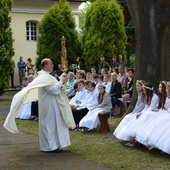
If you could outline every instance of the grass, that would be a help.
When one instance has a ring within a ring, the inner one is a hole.
[[[170,169],[169,155],[165,154],[161,154],[159,150],[153,150],[149,151],[142,145],[132,148],[124,145],[125,143],[118,140],[112,135],[113,131],[120,120],[120,118],[116,118],[112,119],[109,119],[109,123],[112,130],[111,132],[105,132],[101,134],[99,131],[99,126],[94,132],[70,132],[71,142],[72,143],[67,149],[76,154],[81,156],[86,159],[98,164],[117,170],[131,170],[146,169],[144,170]],[[38,123],[33,121],[21,120],[16,120],[18,126],[23,132],[37,136],[38,136]]]
[[[0,98],[0,106],[9,105],[10,105],[11,101],[11,99]]]
[[[10,96],[12,96],[18,92],[17,90],[15,91],[6,91],[4,95],[0,96],[0,106],[6,105],[10,105],[12,100],[12,97]]]
[[[109,119],[109,124],[112,132],[105,132],[101,134],[99,131],[99,127],[92,132],[87,133],[79,132],[70,132],[71,144],[67,149],[76,154],[81,156],[86,159],[98,164],[111,168],[115,170],[153,170],[165,170],[170,169],[170,162],[169,160],[170,156],[167,154],[161,154],[160,150],[153,149],[155,150],[148,151],[145,147],[141,145],[133,148],[124,145],[125,143],[118,140],[113,136],[113,132],[119,122],[122,118],[115,118],[113,119]],[[16,122],[19,129],[26,133],[33,135],[37,137],[38,135],[38,123],[34,121],[25,120],[21,120],[17,119]],[[7,99],[7,100],[0,98],[0,105],[10,104],[11,100]]]
[[[5,91],[5,95],[12,95],[16,94],[19,90],[8,90],[10,91]]]

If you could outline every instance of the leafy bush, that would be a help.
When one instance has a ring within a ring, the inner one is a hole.
[[[59,63],[61,63],[61,38],[63,35],[66,39],[66,43],[67,53],[68,64],[71,64],[75,62],[77,57],[80,55],[80,46],[77,33],[75,29],[75,21],[70,8],[69,3],[64,0],[60,0],[59,3],[55,3],[48,11],[44,16],[40,22],[39,25],[39,32],[40,34],[38,38],[37,47],[37,52],[38,56],[36,60],[36,66],[39,71],[40,67],[40,63],[43,58],[48,58],[52,59],[53,62],[56,69]]]
[[[9,13],[12,7],[12,0],[1,0],[0,3],[0,9],[1,7],[0,14],[0,52],[0,74],[1,72],[0,81],[0,95],[2,95],[4,91],[5,88],[8,87],[9,80],[10,76],[10,74],[13,68],[12,57],[14,55],[13,42],[12,36],[12,32],[10,27],[11,17],[9,17]]]
[[[114,55],[122,54],[124,57],[126,53],[125,51],[127,39],[127,37],[125,33],[124,22],[124,18],[122,10],[119,4],[114,0],[97,0],[91,4],[88,8],[86,14],[85,22],[85,26],[83,32],[82,40],[83,50],[83,57],[86,62],[86,67],[89,67],[93,65],[97,65],[99,61],[99,57],[102,53],[104,55],[107,61],[111,60],[111,57]],[[126,60],[125,57],[124,60]]]

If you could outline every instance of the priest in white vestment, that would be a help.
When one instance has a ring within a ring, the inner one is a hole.
[[[68,127],[73,129],[75,126],[70,107],[68,107],[69,104],[68,99],[65,93],[61,88],[62,84],[66,83],[67,79],[66,77],[61,77],[61,80],[59,82],[52,76],[49,73],[53,71],[53,62],[49,59],[43,59],[41,63],[42,70],[38,74],[38,75],[34,80],[29,86],[15,95],[11,104],[10,111],[5,121],[4,126],[7,130],[13,133],[19,133],[15,121],[16,114],[17,114],[20,107],[25,103],[36,100],[36,95],[39,102],[39,130],[40,150],[42,151],[49,152],[58,151],[58,149],[63,148],[70,145],[70,140]]]

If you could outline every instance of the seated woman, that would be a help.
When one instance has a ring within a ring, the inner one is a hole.
[[[122,128],[119,132],[120,135],[117,135],[114,131],[114,135],[119,139],[126,141],[131,141],[125,145],[134,146],[136,144],[136,140],[134,140],[136,136],[135,135],[135,130],[140,127],[143,122],[142,117],[149,111],[150,111],[157,106],[158,102],[158,97],[154,92],[152,84],[145,82],[143,86],[143,96],[142,101],[145,102],[145,106],[141,113],[135,115],[137,116],[133,118],[130,124],[128,124]]]
[[[128,110],[127,109],[127,102],[131,100],[132,95],[133,91],[133,85],[134,73],[134,69],[129,69],[128,72],[128,79],[126,81],[125,88],[122,93],[123,102],[124,106],[124,111]]]
[[[79,123],[79,127],[82,128],[82,131],[89,131],[97,127],[97,126],[100,122],[98,116],[99,112],[101,114],[104,112],[111,111],[112,107],[112,105],[111,100],[109,95],[105,90],[106,87],[103,85],[99,85],[98,88],[99,92],[98,99],[98,105],[94,108],[90,110],[84,118],[83,117]]]
[[[117,78],[117,74],[118,73],[115,72],[111,73],[111,88],[110,93],[112,105],[114,107],[116,105],[121,105],[123,100],[122,97],[122,87],[120,82],[118,82]]]

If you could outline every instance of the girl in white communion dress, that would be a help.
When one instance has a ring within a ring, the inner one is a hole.
[[[126,133],[127,128],[131,126],[131,125],[136,119],[136,115],[138,114],[144,109],[145,105],[145,104],[142,99],[142,94],[143,88],[142,86],[145,82],[142,80],[137,80],[136,83],[136,89],[138,93],[138,99],[135,107],[133,111],[125,116],[119,124],[115,130],[113,134],[114,135],[119,139],[122,140],[129,141],[129,138],[127,138]]]

